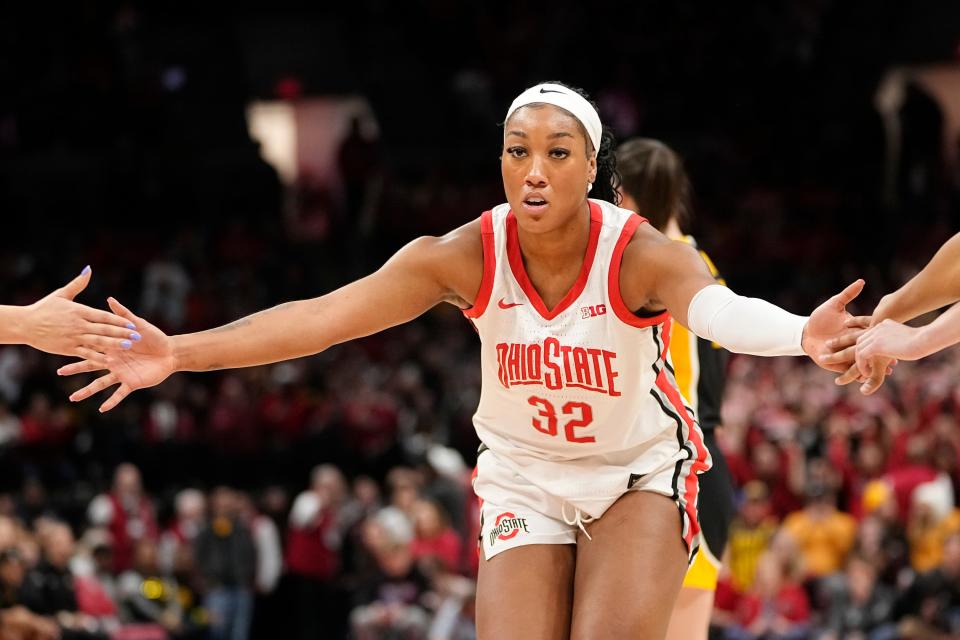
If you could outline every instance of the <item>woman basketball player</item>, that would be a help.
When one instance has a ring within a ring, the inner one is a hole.
[[[24,344],[52,354],[77,356],[105,363],[99,353],[110,349],[127,349],[140,338],[132,321],[109,312],[88,307],[72,301],[89,283],[92,272],[88,265],[79,275],[66,285],[52,292],[34,304],[23,306],[0,305],[0,344]]]
[[[839,335],[849,316],[844,307],[863,288],[860,280],[816,309],[809,318],[796,316],[760,300],[744,298],[717,284],[695,249],[668,239],[634,213],[617,207],[612,137],[603,133],[596,108],[578,92],[558,83],[544,83],[522,92],[507,111],[501,169],[507,202],[442,237],[420,237],[403,248],[377,272],[318,298],[287,303],[206,332],[168,337],[111,299],[111,309],[136,322],[144,339],[130,350],[108,352],[109,372],[70,397],[78,401],[119,382],[120,386],[100,409],[111,409],[133,390],[158,384],[172,373],[259,365],[317,353],[331,346],[411,320],[442,301],[459,306],[481,336],[482,393],[474,423],[482,444],[474,487],[483,502],[477,604],[479,638],[662,638],[698,535],[696,475],[711,465],[700,430],[678,391],[667,358],[671,315],[683,326],[732,350],[764,355],[823,354],[826,340]],[[60,369],[63,375],[98,370],[96,363],[79,362]]]
[[[865,394],[871,394],[878,389],[883,378],[876,379],[873,373],[890,360],[917,360],[960,342],[960,305],[956,304],[960,299],[960,233],[945,243],[922,270],[898,290],[885,296],[870,317],[856,318],[849,323],[852,327],[867,326],[866,332],[858,331],[829,342],[827,346],[838,351],[821,361],[828,363],[844,362],[855,353],[856,366],[837,380],[841,384],[852,382],[857,376],[870,378],[862,388]],[[948,305],[954,305],[931,323],[921,327],[912,327],[902,324],[919,316]]]
[[[725,380],[727,352],[710,341],[698,337],[679,324],[671,323],[670,355],[678,388],[698,419],[714,466],[699,478],[700,491],[698,506],[701,528],[700,551],[688,569],[671,618],[667,637],[672,640],[694,640],[707,638],[720,565],[726,545],[728,529],[734,513],[733,489],[728,467],[715,438],[715,429],[720,423],[720,412]],[[690,221],[690,185],[682,160],[670,147],[656,140],[639,138],[621,144],[616,151],[617,168],[622,178],[620,190],[622,207],[644,214],[652,226],[671,239],[698,248],[693,236],[683,234],[682,227]],[[701,249],[699,255],[719,284],[724,284],[710,258]]]

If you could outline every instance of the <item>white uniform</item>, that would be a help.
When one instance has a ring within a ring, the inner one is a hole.
[[[696,512],[697,476],[711,466],[698,424],[678,391],[669,360],[670,321],[666,312],[648,318],[638,317],[625,306],[619,291],[619,268],[624,249],[643,218],[606,202],[590,200],[591,221],[589,242],[579,277],[567,295],[551,310],[544,305],[525,272],[517,234],[517,222],[506,203],[481,215],[485,272],[475,305],[463,313],[474,323],[481,338],[482,392],[474,424],[482,443],[473,487],[483,503],[481,533],[486,559],[517,545],[576,542],[577,527],[599,517],[627,490],[649,490],[676,500],[682,520],[684,542],[692,556],[699,529]]]

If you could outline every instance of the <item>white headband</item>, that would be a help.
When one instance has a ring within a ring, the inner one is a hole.
[[[599,151],[602,131],[602,126],[598,113],[588,101],[577,93],[561,85],[543,83],[530,88],[521,93],[512,103],[507,113],[505,123],[518,108],[534,103],[546,103],[562,108],[574,116],[584,127],[592,143],[595,157]]]

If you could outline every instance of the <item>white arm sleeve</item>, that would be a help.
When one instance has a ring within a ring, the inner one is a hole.
[[[715,342],[732,352],[763,356],[805,355],[801,345],[802,334],[808,318],[792,314],[761,299],[744,297],[736,294],[727,287],[719,285],[708,285],[697,293],[691,300],[688,311],[688,328],[698,336]]]

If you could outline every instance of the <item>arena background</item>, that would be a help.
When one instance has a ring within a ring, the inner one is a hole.
[[[503,200],[498,166],[500,122],[512,96],[536,81],[556,79],[588,89],[621,140],[638,135],[663,139],[685,156],[695,189],[694,233],[738,293],[762,296],[800,313],[861,275],[869,284],[856,308],[863,313],[917,270],[960,225],[960,3],[951,1],[779,0],[768,2],[445,3],[362,0],[306,10],[276,2],[269,9],[197,8],[194,3],[19,4],[0,19],[0,303],[29,304],[92,264],[93,282],[79,300],[99,307],[110,294],[171,333],[207,328],[285,300],[316,296],[371,270],[417,234],[442,234]],[[66,397],[84,382],[54,375],[64,360],[19,347],[0,347],[0,607],[23,604],[70,630],[64,637],[207,637],[209,598],[251,614],[253,638],[471,638],[476,516],[468,480],[477,444],[470,422],[479,391],[478,342],[458,312],[439,308],[407,326],[306,359],[264,368],[174,377],[101,417],[95,401],[73,406]],[[764,603],[784,613],[783,637],[840,637],[853,631],[920,638],[960,632],[960,511],[956,511],[960,354],[955,350],[917,365],[903,363],[881,393],[866,400],[800,359],[733,359],[721,438],[736,479],[741,512],[731,536],[730,570],[717,597],[716,637],[755,638],[742,602]],[[796,539],[819,525],[831,538],[797,552]]]

